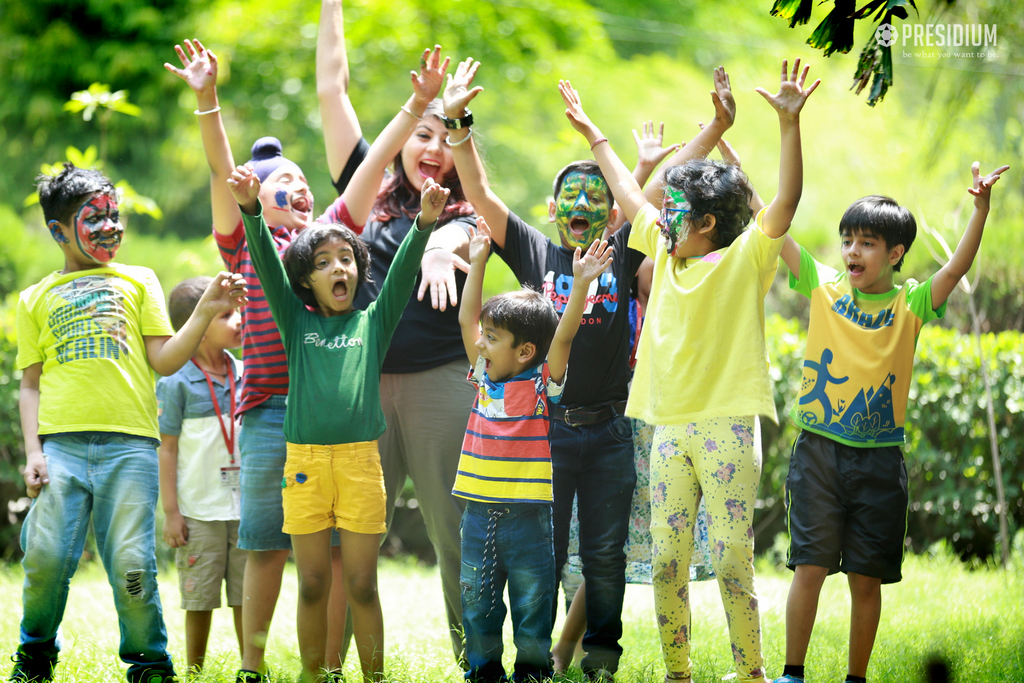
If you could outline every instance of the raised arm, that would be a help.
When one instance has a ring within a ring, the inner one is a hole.
[[[213,52],[206,49],[199,40],[184,40],[185,49],[175,44],[175,49],[183,68],[177,68],[168,63],[163,64],[165,68],[179,77],[194,91],[197,103],[196,115],[198,120],[205,154],[210,170],[211,204],[214,229],[220,234],[229,235],[234,232],[240,220],[239,208],[227,188],[226,181],[234,168],[235,164],[221,116],[216,86],[218,71],[218,60]]]
[[[606,241],[599,242],[594,241],[581,259],[581,249],[577,247],[573,259],[573,281],[569,297],[555,332],[548,354],[548,364],[550,376],[559,385],[564,379],[572,342],[579,328],[591,283],[612,264],[612,256],[613,248],[609,247]]]
[[[479,352],[477,345],[481,335],[479,318],[482,305],[482,290],[487,258],[489,254],[491,236],[486,220],[481,216],[477,216],[477,230],[470,229],[469,255],[470,261],[469,273],[463,289],[462,304],[459,313],[459,320],[464,347],[470,364],[475,367]]]
[[[612,192],[617,203],[625,214],[627,220],[632,223],[638,211],[648,202],[642,189],[628,169],[614,152],[607,140],[584,112],[578,94],[569,81],[559,81],[559,90],[566,105],[565,113],[574,129],[583,135],[590,147]]]
[[[693,159],[705,158],[716,145],[726,130],[732,126],[735,119],[736,107],[732,93],[730,79],[723,66],[714,69],[714,90],[710,93],[716,114],[711,122],[702,129],[700,133],[673,155],[664,165],[659,173],[646,185],[645,192],[648,201],[661,210],[664,193],[664,170],[673,166],[682,165]]]
[[[499,247],[504,248],[509,209],[489,186],[485,171],[472,135],[472,128],[464,127],[449,132],[452,155],[464,194],[478,215],[484,218],[490,231],[490,239]],[[455,75],[449,74],[443,97],[446,119],[455,120],[464,118],[469,110],[468,105],[483,88],[479,86],[470,88],[480,63],[470,58],[458,64]]]
[[[971,169],[974,186],[967,191],[974,196],[974,209],[966,229],[951,258],[936,274],[932,279],[931,294],[933,310],[944,304],[957,284],[970,270],[980,245],[990,206],[991,188],[1010,167],[1003,165],[984,177],[979,176],[980,162],[973,162]]]
[[[722,158],[723,162],[733,165],[742,170],[741,160],[738,154],[731,144],[724,139],[720,139],[716,146]],[[747,177],[752,192],[752,196],[749,205],[755,215],[766,206],[754,187]],[[699,123],[699,127],[703,129],[705,124]]]
[[[796,59],[792,72],[788,73],[788,61],[783,59],[779,92],[773,95],[762,88],[756,89],[772,106],[778,112],[781,138],[779,185],[777,194],[768,207],[762,222],[762,231],[771,238],[783,237],[788,231],[802,194],[802,154],[799,123],[799,115],[807,99],[820,83],[820,79],[816,80],[808,88],[804,88],[809,66],[800,71],[800,60]]]
[[[332,180],[337,180],[344,169],[351,154],[362,135],[357,116],[348,95],[349,81],[349,70],[344,33],[343,9],[341,0],[322,0],[316,54],[316,82],[328,164]]]
[[[799,244],[787,233],[781,254],[782,259],[794,277],[800,279],[801,248]]]
[[[172,337],[160,336],[144,336],[147,358],[152,369],[160,375],[169,376],[181,368],[195,353],[210,323],[217,315],[241,306],[247,303],[245,278],[241,275],[221,271],[213,280],[207,288],[187,322]]]
[[[667,157],[680,149],[686,143],[676,143],[663,148],[664,130],[664,123],[661,122],[656,134],[653,121],[649,120],[642,125],[642,134],[635,129],[631,130],[637,147],[638,161],[632,172],[633,177],[641,187],[645,185],[659,164]],[[626,220],[624,212],[616,211],[613,218],[606,227],[603,239],[607,239],[621,228]]]
[[[450,60],[446,57],[442,64],[440,57],[440,44],[423,51],[420,72],[410,72],[414,92],[372,144],[366,158],[355,172],[343,195],[345,203],[350,215],[357,225],[363,225],[369,217],[388,166],[401,150],[421,120],[428,104],[438,95]]]

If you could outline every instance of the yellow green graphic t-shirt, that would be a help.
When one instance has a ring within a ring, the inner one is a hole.
[[[911,280],[883,294],[867,294],[852,288],[845,272],[839,272],[814,260],[808,252],[801,248],[800,279],[790,275],[790,288],[811,299],[810,318],[800,395],[790,414],[802,428],[854,447],[901,445],[905,442],[904,425],[917,337],[923,325],[944,315],[945,304],[933,311],[931,297],[931,279],[921,284]]]

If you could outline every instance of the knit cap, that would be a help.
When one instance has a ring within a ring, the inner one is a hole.
[[[267,177],[282,166],[289,165],[294,168],[297,173],[302,173],[298,165],[282,156],[282,143],[275,137],[269,136],[258,139],[251,148],[252,158],[248,163],[252,166],[261,183],[265,182]]]

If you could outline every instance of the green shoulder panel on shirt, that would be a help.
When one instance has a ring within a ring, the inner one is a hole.
[[[838,276],[838,271],[815,260],[805,248],[801,246],[800,278],[797,278],[791,271],[789,275],[789,285],[792,290],[810,298],[812,291],[823,283],[834,282]]]
[[[944,317],[948,300],[937,309],[933,309],[931,294],[933,276],[923,283],[919,283],[914,280],[907,280],[904,285],[907,289],[907,303],[912,312],[925,323]]]

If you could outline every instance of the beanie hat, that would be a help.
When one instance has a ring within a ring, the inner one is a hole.
[[[282,156],[282,143],[275,137],[269,136],[258,139],[251,148],[252,158],[248,163],[252,166],[261,183],[265,182],[266,178],[279,168],[286,165],[294,167],[297,172],[301,172],[298,165]]]

